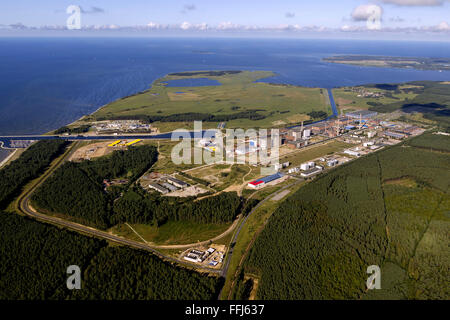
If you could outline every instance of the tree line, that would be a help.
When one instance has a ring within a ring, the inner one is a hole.
[[[14,214],[0,212],[0,299],[5,300],[136,300],[215,300],[223,283],[223,279],[205,275],[165,262],[150,253],[123,247],[109,246],[107,242],[45,224]],[[68,275],[66,268],[71,265],[80,266],[82,290],[68,290],[66,284]]]
[[[56,170],[36,191],[32,197],[32,203],[38,208],[49,213],[62,214],[77,222],[101,229],[107,229],[117,224],[126,222],[150,224],[159,226],[169,221],[189,221],[201,223],[227,223],[232,222],[242,209],[242,199],[234,192],[221,194],[198,200],[194,197],[183,198],[163,197],[157,194],[150,194],[132,182],[150,168],[157,159],[156,147],[150,146],[133,147],[126,151],[116,151],[112,155],[95,160],[78,163],[68,162]],[[121,177],[130,177],[130,183],[125,186],[116,186],[107,190],[103,187],[103,179],[112,179]]]
[[[112,203],[117,192],[108,193],[104,189],[103,180],[126,177],[132,181],[147,171],[157,160],[157,147],[145,145],[137,147],[131,147],[126,151],[116,151],[111,155],[91,161],[84,161],[80,163],[68,162],[56,170],[36,191],[32,197],[32,202],[39,208],[52,213],[64,214],[81,223],[100,228],[105,229],[111,226],[110,214],[112,209]]]
[[[224,122],[239,119],[261,120],[266,118],[266,116],[258,112],[265,110],[253,109],[242,111],[236,113],[228,114],[195,113],[195,112],[173,114],[165,116],[163,115],[130,115],[118,116],[98,117],[96,120],[98,121],[107,120],[139,120],[145,123],[162,122],[191,122],[195,121],[214,122]]]
[[[133,223],[151,224],[159,226],[168,221],[188,221],[200,223],[231,223],[239,213],[242,206],[242,201],[236,192],[223,192],[216,196],[210,196],[196,201],[194,197],[183,198],[167,197],[163,197],[159,195],[151,195],[137,187],[114,202],[113,214],[111,218],[111,224],[117,224],[126,222]]]
[[[31,180],[36,178],[50,165],[51,161],[61,154],[62,154],[68,143],[61,140],[43,140],[31,145],[18,159],[13,161],[2,169],[0,171],[0,208],[6,207],[20,192],[22,187]]]

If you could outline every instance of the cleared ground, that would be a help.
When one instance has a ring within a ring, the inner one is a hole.
[[[203,241],[214,238],[227,230],[232,224],[203,224],[181,221],[170,221],[160,227],[138,224],[133,224],[129,225],[139,234],[139,236],[126,224],[116,226],[110,230],[112,233],[131,239],[138,241],[142,241],[142,238],[149,243],[157,245],[173,245],[195,243],[199,241]]]

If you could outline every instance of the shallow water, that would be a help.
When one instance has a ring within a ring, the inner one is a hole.
[[[40,134],[60,127],[96,110],[101,106],[122,97],[147,89],[153,81],[169,73],[198,70],[267,70],[276,72],[278,76],[263,81],[327,88],[371,83],[402,82],[414,80],[450,80],[450,72],[425,71],[401,69],[391,69],[349,66],[322,62],[321,58],[337,54],[363,54],[405,56],[450,56],[450,43],[390,42],[372,41],[318,40],[205,39],[117,38],[77,38],[1,38],[0,44],[0,135],[13,134]]]

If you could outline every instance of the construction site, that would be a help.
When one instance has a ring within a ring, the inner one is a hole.
[[[104,156],[112,153],[117,150],[126,150],[130,146],[135,145],[143,141],[140,139],[135,139],[131,140],[120,140],[112,141],[96,142],[88,144],[77,149],[69,159],[69,161],[73,161],[78,162],[85,160],[90,160]]]

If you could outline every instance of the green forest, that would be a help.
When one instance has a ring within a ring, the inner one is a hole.
[[[440,146],[449,144],[449,138],[435,135],[414,138],[401,145],[388,148],[337,168],[307,184],[280,205],[257,240],[244,264],[244,273],[258,276],[257,298],[263,299],[448,299],[450,295],[448,280],[450,276],[450,263],[448,231],[450,227],[450,197],[449,193],[450,171],[450,156],[448,152],[435,151],[411,147],[425,143]],[[379,265],[381,269],[381,290],[366,291],[367,267],[371,265]],[[249,282],[242,283],[243,276],[237,287],[239,295],[248,290]]]
[[[36,222],[27,218],[14,214],[0,212],[0,300],[62,300],[66,299],[87,300],[160,300],[209,300],[216,299],[222,283],[222,279],[200,274],[163,261],[150,253],[123,247],[109,246],[107,242],[88,237],[52,226]],[[71,265],[78,265],[82,271],[81,290],[68,290],[66,285],[67,269]]]
[[[0,170],[0,208],[5,208],[20,192],[22,187],[29,181],[39,176],[50,165],[51,161],[61,154],[67,145],[67,142],[60,140],[44,140],[31,145],[19,158]]]
[[[225,192],[218,195],[204,198],[196,201],[194,197],[181,198],[169,197],[164,197],[157,195],[151,195],[142,189],[136,186],[122,197],[114,202],[113,214],[111,218],[111,224],[115,225],[124,222],[161,225],[168,221],[188,221],[200,223],[231,223],[239,213],[242,203],[241,199],[236,192]]]
[[[0,212],[0,300],[18,300],[111,299],[175,300],[182,299],[209,300],[216,299],[223,283],[222,279],[201,274],[166,262],[147,252],[109,245],[106,241],[89,237],[53,226],[37,222],[29,218],[13,213]],[[5,205],[19,191],[22,186],[34,179],[47,168],[51,160],[63,152],[67,143],[59,140],[37,142],[33,145],[17,159],[1,171],[0,188]],[[108,177],[125,174],[132,177],[138,175],[140,171],[145,169],[144,157],[148,156],[151,162],[155,153],[153,149],[141,149],[125,154],[119,153],[111,157],[117,161],[114,166],[107,157],[90,166],[87,162],[72,166],[84,175],[73,183],[92,182],[91,188],[101,179],[95,174],[100,173]],[[66,282],[68,276],[66,268],[71,265],[78,265],[82,271],[82,290],[72,291],[67,289]]]
[[[118,192],[107,193],[103,187],[103,180],[124,177],[128,178],[131,183],[151,167],[157,161],[157,154],[156,147],[146,145],[138,147],[131,147],[126,151],[115,151],[111,155],[91,161],[84,161],[80,163],[68,162],[57,169],[50,178],[45,181],[31,197],[34,205],[51,213],[61,213],[70,216],[76,221],[98,228],[105,229],[110,226],[110,215],[112,204]]]
[[[96,120],[100,121],[108,119],[109,120],[139,120],[145,123],[151,123],[159,121],[162,122],[190,122],[194,121],[215,122],[224,122],[239,119],[261,120],[266,118],[266,116],[262,114],[258,113],[258,111],[264,111],[266,110],[252,109],[247,110],[243,111],[237,113],[217,115],[209,113],[196,113],[192,112],[186,113],[178,113],[166,116],[151,115],[140,114],[128,116],[115,116],[104,118],[106,117],[97,117]]]
[[[431,133],[425,133],[408,142],[407,144],[414,147],[419,148],[426,149],[430,151],[435,151],[450,152],[450,136],[446,136],[441,134]]]

